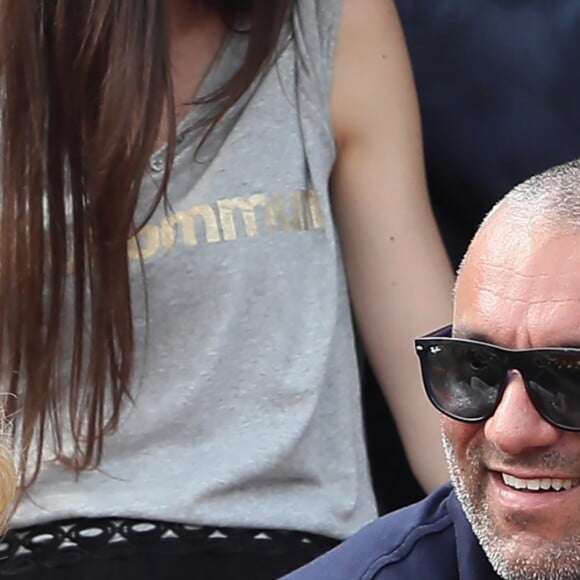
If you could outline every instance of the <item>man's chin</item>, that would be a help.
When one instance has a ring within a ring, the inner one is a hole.
[[[509,580],[570,580],[577,579],[580,568],[580,552],[577,535],[572,534],[570,530],[555,530],[548,520],[530,516],[530,514],[506,511],[493,503],[493,497],[489,497],[484,486],[474,486],[468,490],[461,483],[466,480],[455,480],[455,484],[458,498],[476,536],[493,568],[500,577]]]
[[[548,540],[540,534],[522,530],[515,531],[494,525],[488,519],[484,525],[480,522],[473,526],[476,535],[493,568],[500,577],[509,580],[524,580],[532,578],[539,580],[570,579],[578,578],[577,574],[580,567],[580,556],[578,552],[577,539],[573,537],[561,538],[555,541]]]

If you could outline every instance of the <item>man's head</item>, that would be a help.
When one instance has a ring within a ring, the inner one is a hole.
[[[554,424],[580,428],[580,372],[580,355],[558,351],[523,355],[483,349],[467,344],[457,376],[477,377],[461,382],[463,403],[474,396],[493,402],[494,384],[505,386],[497,407],[488,406],[491,416],[469,424],[444,416],[442,420],[443,439],[453,481],[464,510],[492,565],[504,579],[572,579],[580,574],[580,431],[564,430]],[[551,347],[580,347],[580,163],[576,162],[555,168],[529,180],[507,195],[485,220],[474,239],[461,266],[456,287],[453,327],[454,337],[480,341],[508,349],[539,349]],[[521,363],[522,373],[510,367],[514,361]]]

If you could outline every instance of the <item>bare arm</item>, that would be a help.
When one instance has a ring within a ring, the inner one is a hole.
[[[438,416],[425,397],[413,348],[413,338],[451,321],[453,275],[432,214],[425,180],[418,108],[408,57],[397,14],[391,0],[345,0],[339,34],[331,99],[331,108],[339,156],[333,173],[332,202],[343,250],[355,316],[367,353],[392,411],[413,471],[424,488],[429,490],[448,479],[440,445]]]

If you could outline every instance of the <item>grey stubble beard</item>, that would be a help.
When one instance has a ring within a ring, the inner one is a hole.
[[[442,443],[452,483],[461,506],[472,528],[477,539],[497,575],[504,580],[580,580],[580,538],[570,538],[558,544],[546,543],[541,558],[537,558],[537,551],[532,554],[518,554],[518,545],[517,538],[502,538],[497,531],[485,500],[485,493],[475,476],[481,468],[476,457],[466,457],[469,467],[468,472],[463,472],[451,441],[443,429],[442,434]]]

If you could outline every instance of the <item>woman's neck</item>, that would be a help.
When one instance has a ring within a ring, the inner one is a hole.
[[[171,65],[175,112],[177,123],[189,112],[193,101],[204,78],[222,47],[227,31],[221,15],[198,0],[165,0],[167,13],[169,44],[169,54]],[[160,137],[161,143],[165,141],[166,122],[162,128]]]
[[[168,12],[169,40],[169,47],[173,78],[176,105],[191,101],[195,95],[201,81],[217,55],[222,45],[226,32],[226,28],[220,15],[214,11],[207,8],[198,1],[192,0],[166,0]]]

